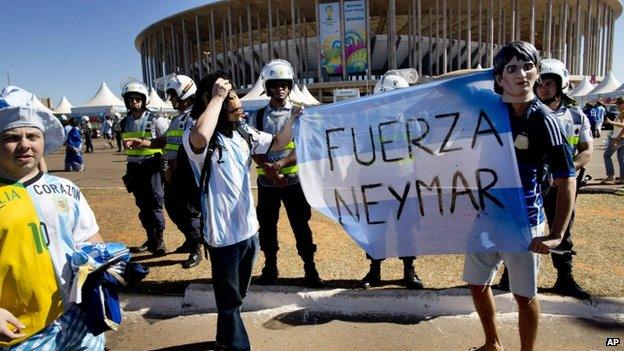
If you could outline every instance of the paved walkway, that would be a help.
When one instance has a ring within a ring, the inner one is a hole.
[[[315,292],[300,291],[293,287],[282,287],[285,291],[252,288],[244,307],[251,310],[243,314],[254,350],[464,350],[482,343],[482,332],[466,290],[459,289],[429,290],[422,292],[411,292],[402,290],[366,291],[350,290]],[[212,350],[216,323],[210,287],[194,285],[188,288],[185,296],[125,296],[125,320],[119,332],[109,333],[107,347],[112,350]],[[619,337],[624,344],[624,301],[605,299],[587,302],[541,295],[544,314],[540,324],[538,350],[618,350],[624,347],[605,347],[606,338]],[[95,139],[96,153],[85,154],[87,171],[79,173],[62,172],[64,153],[58,152],[47,157],[49,167],[52,172],[73,180],[82,188],[123,188],[121,177],[125,171],[125,156],[103,148],[101,140]],[[509,294],[497,295],[502,340],[508,350],[518,350],[517,321],[513,299]],[[624,192],[621,185],[599,185],[600,180],[604,178],[603,145],[597,141],[594,157],[586,169],[593,179],[583,192]]]
[[[441,350],[466,350],[472,346],[479,346],[483,339],[478,317],[473,311],[468,289],[448,289],[437,291],[409,291],[403,290],[365,291],[340,289],[313,291],[290,287],[264,287],[260,289],[253,286],[245,302],[243,315],[254,350]],[[108,334],[107,346],[112,350],[212,350],[216,325],[213,290],[207,285],[192,284],[183,296],[149,296],[129,295],[122,297],[126,312],[123,327],[119,332]],[[622,299],[605,298],[587,301],[545,295],[540,297],[542,312],[538,337],[538,350],[618,350],[604,346],[608,337],[624,340],[624,304]],[[519,350],[517,319],[513,297],[508,293],[496,293],[501,338],[507,350]]]

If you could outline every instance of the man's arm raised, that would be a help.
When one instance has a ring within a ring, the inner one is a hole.
[[[220,78],[218,78],[213,87],[211,100],[206,104],[206,108],[199,117],[194,128],[192,130],[189,137],[190,144],[194,149],[203,150],[208,144],[215,130],[223,103],[229,92],[232,88],[232,84],[227,80]],[[201,97],[205,99],[208,97]]]

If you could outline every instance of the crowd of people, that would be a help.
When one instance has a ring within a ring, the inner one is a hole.
[[[126,150],[127,162],[123,183],[134,198],[146,239],[134,252],[150,252],[158,257],[166,254],[164,210],[184,236],[184,243],[174,251],[188,253],[184,269],[196,267],[202,260],[204,247],[210,260],[217,313],[216,347],[225,350],[250,350],[251,344],[239,312],[251,281],[251,273],[260,250],[266,262],[255,284],[274,284],[279,275],[277,262],[279,209],[283,203],[296,240],[297,251],[303,262],[305,284],[310,288],[324,288],[313,258],[316,248],[309,222],[312,212],[300,186],[292,126],[303,110],[289,99],[295,80],[293,69],[286,60],[272,60],[261,70],[265,93],[270,99],[266,106],[247,117],[235,92],[236,84],[226,71],[212,72],[197,83],[186,75],[173,75],[164,88],[178,114],[171,122],[148,110],[149,98],[147,87],[139,81],[128,82],[121,91],[128,114],[106,116],[101,130],[107,147]],[[479,350],[501,350],[502,346],[498,331],[492,285],[501,263],[507,268],[497,288],[510,290],[518,304],[520,341],[524,351],[535,347],[540,308],[536,294],[540,255],[551,254],[558,275],[553,292],[582,299],[591,297],[572,277],[574,207],[577,190],[593,151],[593,137],[598,136],[601,121],[614,126],[604,154],[608,180],[614,176],[610,155],[617,152],[620,172],[624,172],[624,112],[615,119],[587,116],[566,93],[569,87],[568,71],[560,60],[542,60],[534,46],[525,42],[513,42],[503,47],[493,60],[494,89],[508,108],[511,131],[533,241],[526,252],[466,253],[463,273],[481,321],[486,343]],[[104,349],[104,335],[91,333],[84,325],[85,311],[65,297],[73,279],[66,259],[80,242],[101,242],[95,217],[80,190],[70,181],[41,172],[41,158],[65,143],[67,172],[84,170],[83,147],[93,152],[89,121],[70,119],[63,123],[54,117],[4,93],[0,102],[0,193],[11,193],[11,200],[0,208],[0,233],[13,241],[1,241],[0,269],[11,273],[3,278],[0,308],[0,349],[27,350],[45,345],[51,349]],[[413,267],[414,257],[404,257],[404,286],[409,289],[424,288]],[[363,289],[379,284],[381,260],[371,259],[369,272],[362,278]],[[409,86],[401,77],[387,77],[381,92]],[[258,204],[253,203],[250,169],[253,160],[257,166]],[[61,197],[37,190],[36,185],[74,189]],[[35,309],[19,296],[32,296],[40,302]],[[25,248],[9,255],[10,244]],[[618,98],[617,106],[624,111],[624,97]],[[36,239],[45,231],[46,241]]]

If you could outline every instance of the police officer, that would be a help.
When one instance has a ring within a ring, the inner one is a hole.
[[[92,138],[92,134],[93,132],[89,117],[87,116],[83,116],[82,119],[81,124],[82,132],[84,137],[86,149],[85,153],[91,153],[94,151]]]
[[[257,284],[271,284],[278,278],[277,257],[278,246],[277,231],[280,203],[284,203],[291,227],[295,235],[297,251],[304,263],[305,277],[305,282],[308,287],[319,288],[323,287],[323,283],[319,276],[315,266],[314,255],[316,248],[308,222],[311,216],[311,209],[303,193],[297,174],[296,155],[292,141],[281,150],[271,151],[265,155],[253,156],[257,166],[258,180],[257,178],[258,192],[257,217],[260,225],[259,235],[260,247],[265,256],[265,265],[260,276],[253,282]],[[266,64],[262,71],[263,85],[266,95],[270,97],[269,103],[250,118],[250,124],[259,130],[272,134],[276,134],[290,117],[293,106],[288,97],[293,87],[294,81],[294,74],[291,64],[284,60],[273,60]]]
[[[182,136],[187,128],[193,125],[193,119],[189,116],[197,88],[196,84],[190,77],[183,75],[175,75],[166,82],[165,90],[174,106],[180,114],[171,121],[165,134],[155,139],[133,139],[132,148],[164,148],[164,155],[167,165],[165,172],[164,189],[165,207],[169,216],[186,238],[183,245],[174,251],[178,253],[186,252],[190,253],[188,259],[182,264],[183,268],[191,268],[197,266],[202,261],[201,249],[202,245],[200,223],[200,208],[196,208],[193,204],[187,201],[185,187],[191,179],[184,179],[180,181],[174,181],[175,175],[177,154],[181,144]]]
[[[137,249],[138,252],[149,251],[156,255],[164,255],[166,251],[163,235],[165,227],[165,220],[163,211],[164,195],[162,176],[161,156],[163,152],[161,148],[135,148],[136,139],[154,139],[163,136],[166,131],[166,125],[160,122],[154,114],[147,110],[149,96],[147,87],[138,81],[130,81],[123,86],[122,95],[128,111],[127,115],[120,123],[123,140],[127,156],[127,169],[126,174],[123,178],[129,192],[134,194],[136,204],[139,208],[139,217],[147,235],[147,241]]]
[[[578,175],[577,180],[577,189],[584,174],[584,167],[592,157],[593,147],[593,142],[589,120],[578,106],[574,106],[575,101],[566,95],[569,84],[568,72],[563,63],[555,59],[543,59],[540,77],[536,85],[536,91],[539,99],[553,111],[558,118],[558,122],[565,133],[569,143],[572,147],[574,156],[573,163]],[[591,295],[581,288],[575,281],[572,274],[572,264],[573,244],[571,236],[571,231],[574,221],[574,211],[564,234],[563,240],[556,250],[562,253],[551,254],[554,266],[557,270],[557,279],[552,291],[562,295],[586,299]],[[551,227],[554,219],[557,191],[557,187],[552,186],[546,194],[544,201],[545,211],[548,221],[549,227]]]
[[[408,289],[423,289],[423,284],[415,272],[413,264],[416,257],[412,256],[400,257],[404,265],[403,285]],[[378,94],[398,89],[409,87],[409,83],[402,77],[397,75],[388,74],[383,76],[374,89],[374,94]],[[374,259],[366,253],[366,257],[370,260],[370,266],[369,271],[362,280],[361,285],[362,288],[367,289],[380,284],[381,280],[381,263],[384,259]]]

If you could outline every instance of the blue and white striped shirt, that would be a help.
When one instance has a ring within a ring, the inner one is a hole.
[[[215,150],[210,161],[211,171],[208,186],[208,194],[201,199],[202,213],[204,220],[203,233],[207,243],[213,247],[219,247],[231,245],[247,239],[256,234],[259,228],[251,188],[249,168],[251,164],[251,155],[264,154],[270,149],[273,139],[271,134],[261,132],[246,124],[242,126],[251,136],[251,150],[247,143],[237,131],[230,138],[218,132],[217,137],[217,143],[221,146],[221,150]],[[198,155],[191,148],[189,138],[192,127],[185,131],[182,141],[189,158],[195,177],[195,181],[199,184],[202,168],[206,157],[207,147]]]

